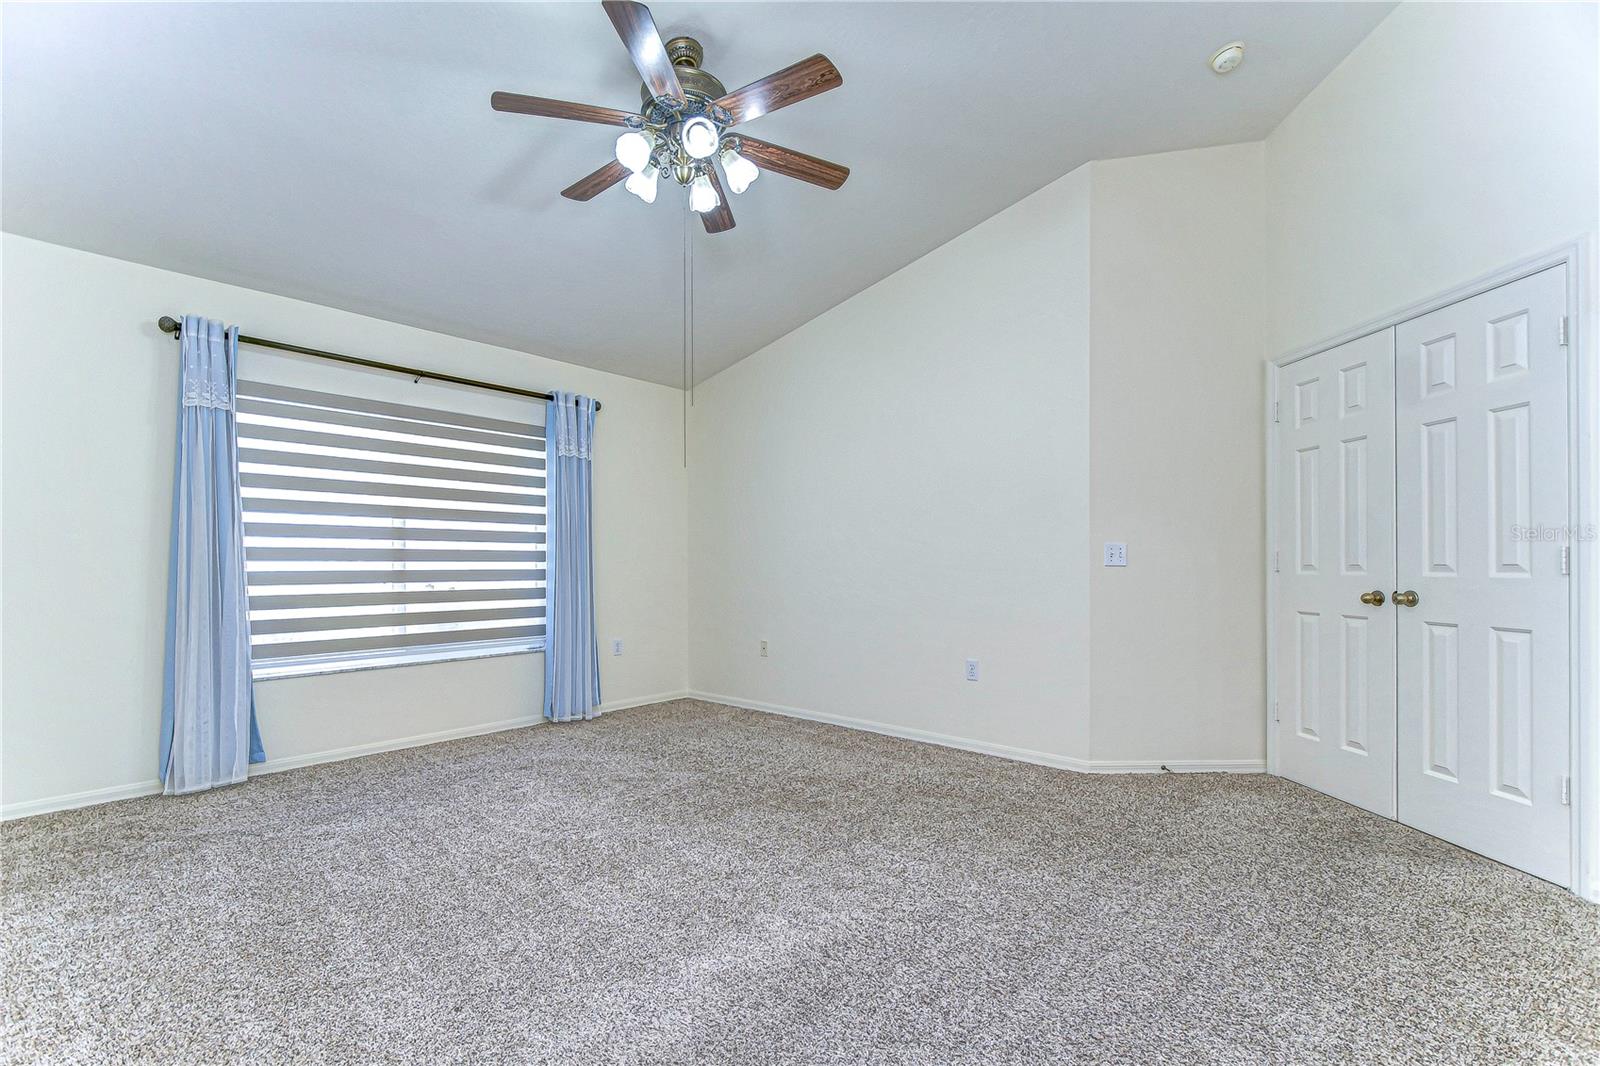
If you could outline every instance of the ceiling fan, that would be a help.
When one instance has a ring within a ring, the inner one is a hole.
[[[632,0],[603,0],[602,4],[642,78],[641,108],[636,112],[496,91],[490,105],[500,111],[627,127],[616,143],[616,158],[562,191],[564,197],[585,202],[626,178],[625,187],[647,203],[654,202],[658,177],[664,174],[689,190],[689,203],[710,233],[722,233],[736,225],[715,164],[719,161],[732,192],[742,194],[763,168],[829,189],[838,189],[850,174],[847,167],[728,130],[747,121],[840,86],[843,78],[829,59],[819,53],[731,93],[701,65],[704,50],[697,40],[679,35],[663,43],[647,6]]]

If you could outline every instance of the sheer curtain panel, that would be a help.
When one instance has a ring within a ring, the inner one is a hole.
[[[592,528],[592,446],[596,402],[591,398],[558,391],[548,403],[546,431],[547,461],[547,600],[544,716],[557,722],[593,718],[601,698],[593,599]]]
[[[166,628],[166,655],[159,762],[160,775],[167,794],[186,793],[245,780],[249,764],[265,758],[254,714],[235,411],[238,328],[195,316],[185,316],[180,334],[181,372]]]

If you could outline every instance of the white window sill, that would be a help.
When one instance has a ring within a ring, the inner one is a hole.
[[[255,682],[435,663],[526,654],[544,651],[545,641],[540,639],[535,641],[505,642],[488,642],[402,649],[385,653],[364,653],[334,657],[324,656],[252,665],[252,677]]]

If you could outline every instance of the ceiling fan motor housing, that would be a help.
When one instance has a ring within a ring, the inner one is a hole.
[[[686,36],[678,36],[666,42],[665,48],[686,97],[692,102],[711,102],[724,96],[728,93],[720,80],[700,67],[703,57],[703,46],[696,40]],[[652,102],[653,96],[648,86],[641,83],[641,103],[647,106]]]

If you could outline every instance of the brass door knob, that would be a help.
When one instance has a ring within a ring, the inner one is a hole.
[[[1418,594],[1414,591],[1409,591],[1401,592],[1397,591],[1393,593],[1393,601],[1397,606],[1412,607],[1418,606],[1419,601]]]
[[[1385,594],[1380,590],[1374,590],[1374,591],[1362,593],[1359,598],[1362,603],[1372,606],[1381,607],[1385,602]]]

